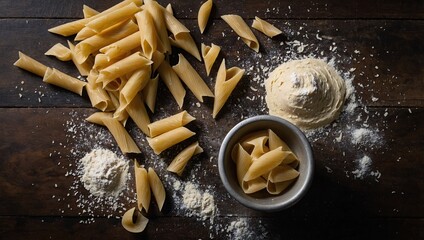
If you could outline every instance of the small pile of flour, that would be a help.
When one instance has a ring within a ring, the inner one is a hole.
[[[368,175],[370,171],[370,167],[372,163],[372,162],[371,158],[365,155],[361,158],[357,160],[358,166],[356,170],[352,171],[352,175],[353,173],[354,175],[355,180],[357,178],[362,179],[367,175]]]
[[[351,142],[356,145],[362,144],[373,145],[377,143],[379,139],[379,137],[377,134],[370,130],[366,128],[360,128],[354,130],[353,129]]]
[[[228,239],[241,240],[251,240],[264,239],[268,239],[268,235],[265,230],[265,228],[261,225],[261,221],[259,219],[259,222],[254,224],[250,224],[247,219],[248,218],[240,218],[236,220],[235,220],[230,223],[226,229]]]
[[[94,196],[99,197],[110,197],[117,198],[121,192],[125,189],[128,176],[128,162],[123,159],[118,157],[114,152],[106,149],[94,149],[83,157],[80,161],[82,169],[81,181],[86,189]]]
[[[187,216],[194,216],[199,217],[202,221],[209,219],[212,223],[214,218],[216,207],[214,201],[214,197],[208,191],[202,192],[199,190],[197,184],[191,183],[193,182],[188,182],[184,187],[184,191],[182,195],[183,199],[183,203],[188,212]]]

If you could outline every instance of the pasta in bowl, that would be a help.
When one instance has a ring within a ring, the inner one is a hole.
[[[282,118],[266,115],[261,115],[244,120],[232,128],[223,140],[219,153],[218,160],[219,173],[224,186],[232,197],[245,206],[259,211],[272,212],[279,211],[291,207],[305,195],[312,182],[314,167],[314,161],[311,147],[304,134],[295,126]]]

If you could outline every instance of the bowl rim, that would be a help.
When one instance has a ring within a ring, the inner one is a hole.
[[[289,208],[303,198],[303,197],[308,191],[311,186],[314,173],[315,163],[311,146],[305,135],[298,127],[286,120],[277,116],[265,115],[259,115],[245,119],[235,125],[226,135],[221,145],[218,156],[218,169],[221,180],[228,193],[239,202],[243,205],[252,209],[268,212],[277,212]],[[232,139],[236,132],[250,124],[261,121],[273,121],[283,125],[292,131],[300,140],[305,149],[306,155],[306,159],[308,162],[308,166],[305,179],[298,192],[297,192],[286,201],[282,202],[277,202],[271,205],[263,205],[256,203],[250,201],[243,196],[237,193],[231,186],[227,175],[227,171],[224,166],[224,159],[226,150],[231,139]]]

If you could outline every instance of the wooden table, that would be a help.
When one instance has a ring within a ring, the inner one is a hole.
[[[71,63],[62,62],[42,54],[57,42],[66,43],[66,38],[46,32],[48,28],[82,17],[82,5],[86,4],[101,11],[119,1],[51,1],[32,0],[24,1],[2,0],[0,4],[0,50],[2,54],[0,61],[1,74],[0,89],[0,239],[129,239],[138,238],[161,239],[233,239],[235,234],[226,231],[231,222],[243,217],[249,220],[252,229],[263,229],[258,233],[266,233],[266,239],[419,239],[424,237],[423,184],[424,150],[424,2],[420,0],[402,1],[330,1],[216,1],[211,21],[204,35],[199,34],[196,17],[200,2],[184,1],[171,1],[175,14],[191,31],[196,42],[214,43],[224,47],[218,61],[225,57],[229,66],[241,66],[249,70],[215,121],[210,117],[213,100],[200,105],[189,91],[186,98],[184,108],[198,119],[189,127],[198,133],[197,138],[205,149],[205,153],[194,159],[181,178],[182,183],[195,180],[203,191],[209,188],[214,197],[218,211],[213,225],[186,215],[180,207],[181,203],[171,197],[182,195],[173,189],[172,176],[164,169],[180,147],[174,148],[159,157],[152,154],[142,135],[131,121],[127,127],[144,154],[133,156],[148,166],[154,166],[164,180],[168,196],[163,213],[153,210],[148,227],[143,234],[130,234],[121,227],[120,218],[124,209],[134,206],[134,185],[131,178],[125,194],[131,201],[121,200],[122,205],[115,211],[101,210],[101,204],[90,210],[79,199],[90,199],[87,192],[78,182],[78,177],[71,176],[80,157],[97,145],[119,152],[110,136],[103,128],[85,123],[83,119],[94,111],[86,95],[82,97],[42,82],[40,78],[13,66],[20,50],[49,66],[53,66],[73,76],[80,75]],[[310,55],[317,57],[333,59],[338,70],[353,77],[358,107],[353,114],[343,113],[336,124],[310,136],[316,160],[316,172],[312,186],[307,195],[295,206],[279,213],[269,214],[254,211],[242,206],[227,194],[218,176],[217,157],[220,143],[230,128],[243,118],[267,113],[263,99],[264,89],[261,83],[272,68],[280,62]],[[263,17],[284,31],[283,36],[272,40],[254,30],[261,44],[261,56],[246,47],[220,18],[221,14],[240,14],[250,24],[255,16]],[[377,146],[353,145],[349,136],[352,128],[368,127],[382,137]],[[156,111],[151,117],[155,120],[179,112],[177,106],[167,90],[160,90]],[[371,171],[382,176],[368,174],[362,179],[355,179],[353,172],[357,167],[357,159],[365,154],[372,159]],[[203,64],[187,57],[212,88],[217,67],[213,68],[212,77],[206,77]],[[100,141],[99,133],[107,138]]]

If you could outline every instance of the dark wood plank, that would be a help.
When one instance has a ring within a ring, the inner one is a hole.
[[[424,48],[421,44],[424,40],[424,23],[420,21],[342,21],[338,20],[290,21],[273,20],[272,22],[284,31],[284,37],[272,40],[255,31],[261,45],[261,54],[257,54],[244,45],[223,21],[217,20],[207,30],[206,35],[200,35],[197,29],[197,23],[192,20],[183,21],[191,30],[198,45],[202,42],[219,44],[224,48],[210,77],[206,77],[203,64],[189,57],[194,66],[212,89],[217,68],[221,59],[225,56],[228,66],[239,66],[247,69],[246,75],[238,88],[242,96],[260,96],[264,94],[263,81],[267,77],[268,73],[282,62],[292,59],[307,57],[311,55],[320,58],[332,59],[340,72],[345,73],[354,78],[353,83],[357,91],[356,96],[367,106],[397,106],[424,107],[424,97],[420,90],[424,88],[424,72],[421,59],[424,59]],[[86,96],[82,98],[59,88],[42,83],[41,78],[11,65],[16,61],[19,50],[50,66],[55,67],[74,76],[79,75],[71,63],[64,62],[42,55],[57,42],[66,43],[66,39],[47,32],[49,28],[66,20],[0,20],[0,30],[5,36],[0,43],[0,49],[5,55],[0,61],[4,81],[0,81],[0,106],[7,107],[89,107],[90,104]],[[306,47],[299,53],[298,46],[292,44],[297,41]],[[250,88],[259,89],[256,93]]]
[[[231,222],[238,217],[216,218],[217,225],[210,229],[191,218],[161,218],[151,219],[145,231],[141,234],[132,234],[127,232],[121,227],[119,219],[112,219],[96,218],[92,224],[82,224],[78,222],[86,219],[76,218],[38,217],[32,218],[9,217],[0,217],[0,233],[4,239],[26,239],[36,237],[42,239],[117,239],[158,239],[162,240],[173,239],[211,239],[234,239],[234,233],[226,231]],[[252,234],[252,239],[353,239],[399,239],[406,240],[419,238],[423,236],[422,228],[424,223],[422,219],[359,219],[343,218],[323,219],[316,216],[302,219],[285,217],[252,219],[251,226],[253,232],[260,225],[264,226],[265,237],[261,238],[259,233]],[[297,230],[302,225],[302,231]],[[216,229],[220,230],[215,234]],[[189,225],[190,230],[186,230]]]
[[[212,16],[216,18],[223,14],[238,14],[246,18],[254,18],[254,16],[262,16],[266,18],[296,18],[305,19],[349,18],[353,19],[364,18],[423,19],[424,6],[423,2],[419,0],[413,0],[406,2],[392,0],[388,1],[381,0],[375,1],[360,0],[356,1],[352,0],[342,2],[333,0],[305,1],[258,1],[250,0],[238,1],[214,0],[216,12]],[[40,0],[21,1],[17,2],[8,0],[0,2],[0,17],[5,18],[25,18],[29,17],[46,18],[75,18],[82,17],[82,5],[85,4],[101,11],[119,2],[118,0],[103,2],[92,0],[81,0],[63,3],[59,1],[51,0],[44,1]],[[197,1],[193,3],[192,1],[165,1],[161,0],[160,3],[165,5],[171,2],[175,10],[176,15],[181,18],[197,18],[197,12],[200,6],[203,1]]]
[[[357,217],[420,217],[424,214],[421,207],[423,182],[416,178],[422,175],[424,150],[422,137],[424,130],[423,118],[424,112],[423,108],[409,110],[405,109],[391,109],[385,117],[386,110],[378,109],[370,109],[369,127],[374,128],[385,122],[380,128],[384,142],[382,146],[369,149],[352,145],[347,138],[338,143],[333,141],[343,129],[351,126],[347,117],[342,117],[338,123],[339,127],[334,127],[329,135],[320,136],[317,140],[311,138],[317,165],[314,183],[310,191],[302,201],[292,208],[277,215],[295,217],[320,216],[329,218],[346,216]],[[103,216],[119,215],[123,208],[115,211],[95,209],[90,213],[76,206],[79,198],[88,199],[88,193],[80,184],[72,185],[79,180],[66,174],[75,170],[77,160],[97,145],[103,146],[119,152],[110,136],[103,128],[82,123],[83,119],[91,113],[93,109],[10,109],[0,109],[0,122],[2,122],[0,150],[3,154],[0,158],[0,215],[22,215],[37,216],[42,215],[87,216],[91,214]],[[197,138],[206,151],[190,165],[181,181],[196,180],[204,191],[208,188],[214,189],[215,199],[220,215],[263,216],[263,214],[244,208],[227,194],[220,181],[216,161],[220,142],[231,127],[240,120],[239,116],[225,112],[217,122],[207,116],[202,118],[206,109],[200,112],[195,105],[186,109],[198,119],[189,127],[198,133]],[[137,158],[148,166],[154,166],[164,180],[170,197],[176,192],[177,199],[169,198],[164,215],[169,216],[181,215],[181,204],[177,198],[182,195],[181,191],[173,191],[173,179],[165,170],[167,164],[183,145],[167,151],[159,157],[154,155],[141,134],[130,124],[129,129],[144,153]],[[382,173],[381,178],[369,176],[362,180],[353,178],[352,172],[356,167],[355,160],[365,153],[373,159],[372,170]],[[133,205],[130,200],[135,200],[131,181],[124,198],[120,200],[127,209]],[[253,116],[261,112],[251,112]],[[327,168],[333,169],[330,174]],[[74,131],[69,134],[68,129]]]

